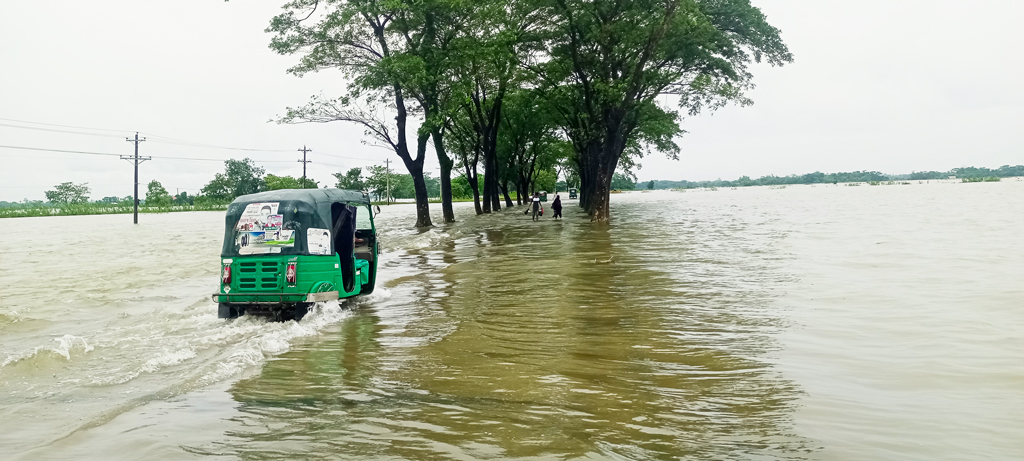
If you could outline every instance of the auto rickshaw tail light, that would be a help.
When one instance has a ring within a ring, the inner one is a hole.
[[[297,272],[296,267],[296,263],[288,263],[285,276],[286,282],[290,285],[296,285],[296,274]]]
[[[226,285],[231,283],[231,265],[227,264],[223,266],[222,275],[222,283]]]

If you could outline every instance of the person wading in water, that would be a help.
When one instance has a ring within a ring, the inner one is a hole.
[[[558,219],[562,219],[562,205],[560,201],[560,196],[556,194],[554,201],[552,203],[551,207],[553,211],[553,218]]]
[[[541,205],[540,196],[539,192],[535,192],[532,199],[532,209],[533,213],[532,218],[535,221],[539,220],[538,214],[542,212]]]

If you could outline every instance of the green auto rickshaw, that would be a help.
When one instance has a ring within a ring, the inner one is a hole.
[[[569,191],[569,199],[577,199],[578,195],[578,189],[574,188],[570,188]]]
[[[276,320],[301,319],[312,303],[346,298],[373,292],[377,269],[378,241],[374,224],[374,215],[368,195],[358,191],[334,189],[290,189],[263,192],[238,197],[227,207],[222,255],[220,291],[212,297],[219,305],[218,317],[233,318],[246,314],[270,316]]]

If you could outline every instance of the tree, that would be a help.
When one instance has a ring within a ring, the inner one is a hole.
[[[611,188],[617,190],[635,190],[635,179],[623,173],[615,172],[613,176],[611,183]]]
[[[55,190],[45,191],[45,196],[48,202],[58,205],[78,205],[87,203],[90,200],[88,196],[91,191],[87,184],[89,183],[74,184],[71,182],[65,182],[55,186]]]
[[[322,2],[318,0],[293,0],[284,5],[285,12],[273,18],[267,32],[274,33],[270,47],[281,55],[301,53],[300,62],[288,71],[298,76],[328,68],[338,68],[349,78],[349,95],[334,99],[315,97],[305,106],[287,109],[286,115],[278,119],[279,123],[290,123],[346,121],[360,125],[374,142],[390,149],[402,160],[414,182],[417,214],[416,227],[431,227],[427,193],[423,178],[423,162],[431,131],[422,129],[416,135],[416,153],[414,158],[408,142],[407,124],[410,112],[424,109],[410,101],[409,79],[427,75],[422,63],[410,58],[405,48],[421,39],[426,48],[433,49],[434,35],[422,33],[411,25],[426,25],[418,8],[430,2],[413,5],[398,1],[368,0],[344,2]],[[393,107],[394,115],[388,114]]]
[[[171,197],[161,183],[156,180],[152,180],[148,185],[146,196],[146,206],[166,207],[170,206],[172,201]]]
[[[535,176],[541,171],[553,170],[553,176],[558,176],[555,167],[571,152],[571,146],[557,135],[558,127],[550,103],[533,91],[519,90],[506,96],[502,115],[502,129],[498,134],[498,144],[499,158],[504,160],[504,169],[508,171],[516,186],[518,199],[522,200],[530,191],[538,190]],[[555,182],[551,180],[551,188]]]
[[[545,16],[550,18],[539,64],[529,65],[543,79],[547,96],[560,103],[563,129],[575,146],[581,181],[581,203],[594,221],[607,221],[609,216],[609,194],[614,173],[628,147],[636,154],[640,143],[664,148],[672,138],[682,133],[677,124],[666,123],[679,117],[677,113],[658,104],[655,97],[665,94],[677,95],[680,109],[693,116],[705,109],[712,110],[730,102],[746,105],[752,103],[743,95],[752,85],[748,64],[765,60],[773,66],[791,62],[792,57],[775,27],[768,24],[764,15],[747,0],[639,0],[627,2],[608,0],[534,0]],[[646,140],[643,135],[646,128],[651,128]]]
[[[473,192],[468,181],[464,175],[462,175],[452,179],[452,192],[453,198],[462,199],[467,199],[473,197]]]
[[[463,144],[473,146],[471,162],[462,154],[468,181],[482,197],[482,207],[477,209],[479,214],[500,210],[499,192],[505,192],[507,206],[512,204],[508,196],[508,183],[515,180],[515,176],[504,171],[509,157],[503,157],[498,146],[501,131],[505,129],[502,113],[505,108],[506,95],[526,82],[524,73],[518,64],[527,59],[528,46],[535,23],[542,19],[528,1],[497,2],[493,1],[468,2],[474,13],[463,27],[465,33],[459,37],[457,62],[452,67],[452,78],[456,83],[451,90],[459,96],[453,98],[452,112],[458,112],[463,126],[459,127],[460,131],[469,131],[473,135],[463,137],[473,142]],[[478,186],[476,171],[477,161],[483,161],[484,177],[482,191]]]
[[[174,197],[174,205],[192,205],[194,202],[192,197],[185,191],[181,191],[178,195]]]
[[[297,178],[289,176],[278,176],[271,174],[267,174],[264,180],[266,186],[266,190],[295,189],[312,188],[319,188],[319,182],[308,178]]]
[[[647,189],[650,190],[654,190],[655,188],[655,182],[656,181],[652,180],[647,183]]]
[[[349,170],[345,173],[334,173],[333,175],[337,180],[336,187],[340,189],[345,189],[361,191],[367,189],[362,179],[362,169],[357,167]]]
[[[261,167],[257,167],[251,159],[246,158],[242,160],[229,159],[225,161],[225,172],[216,174],[213,180],[201,189],[201,193],[210,200],[217,202],[228,202],[239,196],[255,193],[267,190],[264,178],[265,170]]]
[[[478,164],[482,151],[482,142],[479,132],[473,128],[471,119],[461,111],[456,111],[450,119],[447,127],[450,150],[454,153],[464,169],[463,174],[456,179],[464,182],[474,201],[475,210],[477,215],[484,214],[481,202],[479,183]],[[454,196],[456,186],[453,179],[452,187]]]
[[[533,190],[538,191],[546,191],[555,192],[557,176],[553,168],[546,169],[543,169],[536,172],[533,181]]]
[[[377,201],[389,198],[393,196],[393,191],[397,183],[396,175],[388,170],[385,166],[380,165],[368,166],[367,168],[369,175],[365,181],[365,186],[368,191],[377,197]]]
[[[210,201],[213,203],[223,203],[230,202],[234,197],[230,183],[227,177],[221,173],[217,173],[214,178],[200,190],[201,196],[204,203]]]

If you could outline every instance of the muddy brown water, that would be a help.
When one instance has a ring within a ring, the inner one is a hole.
[[[459,222],[420,233],[409,228],[411,206],[386,207],[379,220],[384,247],[378,292],[360,299],[322,305],[301,322],[268,323],[260,319],[219,320],[207,295],[216,289],[222,213],[145,214],[137,227],[125,215],[5,219],[0,258],[0,452],[13,459],[874,459],[905,460],[1024,459],[1024,181],[1012,179],[996,183],[964,184],[945,181],[895,186],[801,186],[618,194],[612,198],[613,225],[593,226],[567,201],[565,220],[534,222],[514,209],[493,216],[473,217],[471,204],[457,207]]]

